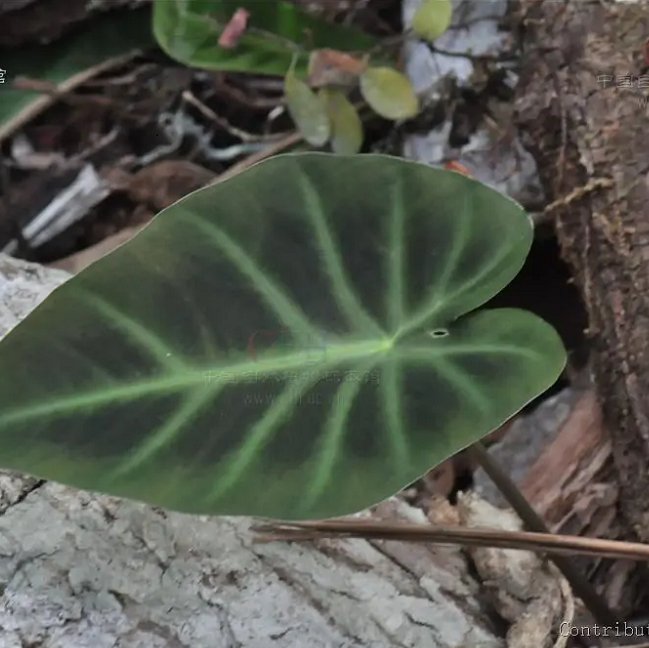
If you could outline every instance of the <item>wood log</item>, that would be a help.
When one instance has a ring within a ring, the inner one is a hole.
[[[535,157],[547,195],[546,215],[554,220],[563,255],[570,264],[588,313],[594,378],[612,448],[621,494],[620,500],[629,525],[642,540],[649,540],[649,327],[649,149],[643,136],[648,125],[646,90],[647,73],[646,42],[649,35],[649,15],[645,3],[616,2],[612,0],[574,2],[570,0],[520,0],[518,17],[524,65],[518,90],[517,117],[526,145]]]
[[[520,488],[530,503],[555,533],[621,540],[629,539],[629,527],[619,507],[619,486],[612,456],[611,440],[603,425],[600,403],[595,393],[590,389],[581,393],[554,440],[547,446],[520,482]],[[588,559],[576,557],[575,562],[612,609],[623,619],[632,614],[646,595],[646,575],[636,562],[625,560]]]

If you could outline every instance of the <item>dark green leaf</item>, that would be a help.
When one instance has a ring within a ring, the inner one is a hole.
[[[38,93],[13,89],[8,85],[14,79],[20,76],[51,82],[57,85],[86,70],[111,58],[153,45],[151,30],[151,12],[147,9],[104,14],[88,22],[77,32],[48,45],[32,45],[15,49],[0,51],[0,67],[7,70],[8,83],[0,87],[0,124],[7,122],[43,96]]]
[[[360,86],[363,97],[374,111],[385,118],[395,120],[406,119],[414,116],[418,113],[420,108],[418,99],[410,80],[403,74],[389,67],[373,67],[367,69],[360,77]]]
[[[267,1],[251,0],[156,0],[154,11],[154,31],[160,45],[170,56],[188,65],[208,69],[284,76],[289,68],[295,54],[300,53],[296,70],[300,77],[306,73],[309,50],[325,47],[348,51],[368,49],[376,45],[375,39],[353,28],[331,24],[306,13],[293,4],[280,0]],[[234,49],[224,49],[218,45],[219,35],[234,13],[241,8],[250,11],[249,26]]]
[[[425,39],[433,41],[443,34],[447,30],[450,25],[452,17],[452,4],[451,0],[424,0],[415,13],[412,23],[412,28],[415,33]]]
[[[226,182],[195,192],[164,211],[137,237],[63,285],[0,342],[0,462],[1,466],[70,484],[194,513],[263,515],[290,518],[335,516],[359,510],[392,494],[441,461],[491,431],[555,381],[564,363],[563,347],[554,329],[531,313],[510,309],[471,312],[498,292],[520,270],[532,241],[532,225],[519,205],[478,182],[459,174],[385,156],[314,154],[275,157]]]

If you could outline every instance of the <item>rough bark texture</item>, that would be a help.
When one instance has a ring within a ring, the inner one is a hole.
[[[490,446],[490,452],[516,482],[529,502],[554,533],[623,540],[629,539],[629,526],[619,507],[619,484],[612,456],[610,436],[604,427],[599,399],[591,388],[573,385],[545,401],[527,416],[518,417],[502,439]],[[620,618],[625,618],[646,607],[647,596],[646,575],[635,561],[574,557],[573,561]],[[491,502],[502,506],[502,496],[489,480],[481,468],[473,475],[476,492]]]
[[[530,503],[545,520],[553,532],[591,537],[623,540],[629,537],[628,525],[621,513],[619,505],[619,486],[613,462],[610,437],[604,428],[599,400],[592,389],[574,393],[572,407],[553,441],[547,445],[519,482],[522,491]],[[621,560],[609,560],[575,557],[574,561],[604,598],[611,609],[624,618],[633,614],[635,610],[646,608],[646,576],[635,561]],[[547,401],[539,409],[545,408],[551,401]]]
[[[135,503],[73,491],[48,482],[30,492],[23,500],[10,506],[0,519],[0,581],[4,590],[0,603],[0,645],[4,648],[94,648],[115,647],[169,648],[374,647],[435,647],[480,646],[495,648],[504,644],[492,634],[476,597],[477,588],[460,553],[452,549],[436,551],[395,544],[381,547],[360,540],[322,541],[317,545],[253,544],[248,518],[203,519],[160,511]]]
[[[386,543],[369,543],[361,540],[325,541],[314,544],[253,544],[250,519],[192,517],[158,510],[142,504],[81,492],[20,475],[0,473],[0,648],[156,648],[286,648],[290,647],[365,648],[456,648],[460,646],[499,648],[505,645],[492,626],[489,606],[479,595],[479,584],[471,575],[466,556],[457,549]],[[0,256],[0,338],[68,275]],[[424,522],[423,513],[395,500],[384,504],[376,514],[397,520],[400,516]]]
[[[645,45],[649,32],[649,14],[645,3],[624,3],[611,0],[522,0],[520,7],[524,68],[519,88],[518,121],[525,134],[525,142],[537,160],[563,252],[572,267],[589,314],[589,332],[593,342],[593,372],[606,423],[612,439],[613,453],[622,490],[621,501],[628,520],[641,539],[649,540],[649,324],[649,152],[644,134],[648,123],[647,108],[641,96],[648,91],[624,75],[647,75]],[[603,75],[614,77],[604,89]]]

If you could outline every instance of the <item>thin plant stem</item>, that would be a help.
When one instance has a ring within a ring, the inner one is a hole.
[[[268,522],[255,525],[252,529],[258,534],[254,540],[260,542],[272,542],[281,540],[300,541],[309,541],[326,538],[351,537],[366,539],[429,543],[525,550],[548,554],[581,555],[602,558],[629,559],[645,562],[649,560],[649,545],[585,537],[522,531],[512,531],[490,528],[383,522],[356,518],[341,518],[332,520],[281,522]]]
[[[498,488],[508,502],[521,519],[528,530],[541,533],[549,533],[549,529],[527,500],[513,481],[489,453],[481,442],[477,442],[471,448],[471,452],[481,467]],[[603,599],[580,571],[575,568],[570,558],[556,555],[551,558],[570,584],[573,590],[582,600],[597,622],[605,626],[614,626],[617,621],[614,614]]]

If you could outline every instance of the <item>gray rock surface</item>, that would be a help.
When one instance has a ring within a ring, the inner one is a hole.
[[[501,648],[505,641],[494,634],[487,604],[481,596],[464,554],[459,549],[349,540],[262,544],[253,542],[250,518],[207,518],[163,511],[139,503],[78,491],[20,475],[0,473],[0,648],[322,648]],[[0,337],[8,331],[68,275],[0,255]],[[374,515],[423,521],[423,514],[396,500],[385,503]]]
[[[518,81],[516,63],[511,56],[513,38],[510,32],[502,28],[509,6],[507,0],[453,0],[453,19],[448,31],[436,40],[432,48],[426,43],[415,40],[408,42],[403,50],[406,70],[425,106],[443,105],[448,109],[458,100],[451,91],[449,86],[476,91],[483,87],[489,73],[501,72],[512,91]],[[536,204],[543,197],[535,161],[522,145],[513,126],[513,102],[482,98],[487,104],[489,119],[482,119],[477,128],[471,132],[467,143],[461,146],[451,145],[450,136],[452,126],[449,112],[445,121],[429,132],[408,134],[404,139],[403,156],[436,166],[451,160],[458,160],[468,167],[474,177],[525,204]],[[404,24],[409,25],[422,0],[403,0],[403,13]]]

